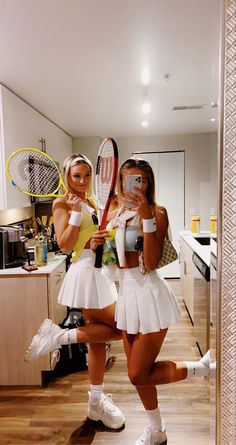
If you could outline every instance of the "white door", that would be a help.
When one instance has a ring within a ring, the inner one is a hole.
[[[179,232],[184,229],[184,210],[185,206],[184,199],[184,152],[181,151],[171,152],[150,152],[152,153],[142,152],[135,153],[133,154],[148,161],[152,167],[155,175],[156,191],[156,200],[158,204],[162,205],[166,208],[168,213],[173,243],[177,251],[179,252]],[[168,265],[161,269],[163,276],[167,278],[176,277],[180,277],[180,269],[179,262],[177,259],[176,261]]]

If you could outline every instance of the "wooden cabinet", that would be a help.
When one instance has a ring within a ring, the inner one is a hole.
[[[184,301],[192,321],[194,324],[194,268],[192,260],[193,251],[191,247],[185,242],[183,238],[180,238],[180,256],[179,254],[180,262],[180,270],[181,290]]]
[[[42,385],[42,371],[46,371],[51,370],[50,357],[50,353],[33,362],[28,363],[24,361],[24,354],[33,336],[37,331],[40,325],[45,318],[50,318],[57,323],[61,322],[66,315],[66,307],[62,306],[57,303],[57,296],[63,279],[65,274],[65,259],[56,264],[54,270],[50,273],[44,273],[37,270],[38,274],[1,274],[0,279],[0,321],[1,327],[0,346],[1,356],[0,379],[0,385]]]
[[[47,152],[54,160],[58,162],[61,169],[64,158],[71,154],[72,150],[72,138],[57,126],[5,87],[0,84],[0,210],[14,209],[25,207],[29,207],[31,204],[30,198],[20,192],[10,184],[6,176],[5,167],[7,159],[12,152],[19,148],[28,147],[42,148],[40,141],[42,138],[46,140],[46,148]]]

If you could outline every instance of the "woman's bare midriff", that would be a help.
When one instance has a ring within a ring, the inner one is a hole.
[[[125,252],[126,264],[122,269],[126,269],[138,267],[139,265],[138,252],[134,251],[136,252]],[[119,268],[119,265],[118,266]]]

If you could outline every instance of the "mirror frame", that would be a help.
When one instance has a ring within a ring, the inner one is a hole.
[[[235,83],[236,61],[235,53],[236,39],[235,29],[236,25],[236,0],[222,0],[221,46],[220,89],[220,109],[218,139],[218,217],[217,252],[218,262],[217,285],[217,349],[216,353],[217,363],[217,383],[216,436],[216,445],[232,445],[236,443],[236,332],[236,210],[236,112],[236,87]]]

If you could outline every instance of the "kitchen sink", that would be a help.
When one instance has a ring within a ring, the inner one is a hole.
[[[197,241],[202,245],[210,245],[210,237],[208,236],[206,237],[194,237],[196,241]]]

